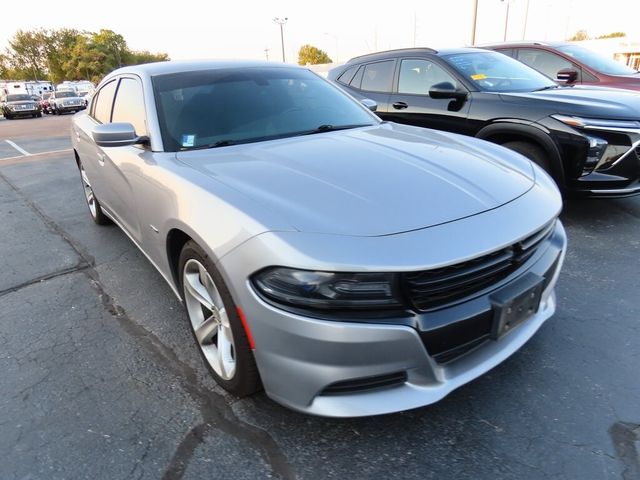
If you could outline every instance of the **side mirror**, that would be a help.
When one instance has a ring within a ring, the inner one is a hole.
[[[144,143],[148,143],[148,137],[144,136],[137,136],[133,125],[129,123],[109,123],[95,126],[92,131],[93,138],[96,144],[101,147],[112,147],[127,146]]]
[[[578,77],[578,73],[575,69],[571,68],[565,68],[558,71],[557,76],[557,80],[568,84],[572,83],[576,81]]]
[[[377,102],[371,99],[366,98],[361,100],[361,104],[363,105],[371,111],[374,112],[377,110]]]
[[[443,82],[432,85],[429,91],[429,96],[434,99],[453,99],[461,101],[467,98],[467,93],[457,90],[455,86],[450,82]]]

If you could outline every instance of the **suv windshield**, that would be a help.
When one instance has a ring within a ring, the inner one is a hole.
[[[505,55],[495,52],[478,51],[466,53],[445,55],[441,57],[466,78],[476,85],[480,90],[494,92],[518,92],[539,90],[556,86],[555,82],[524,64]]]
[[[638,74],[637,71],[621,63],[577,45],[557,46],[557,50],[576,59],[591,68],[602,73],[612,75],[621,75]]]
[[[75,97],[78,95],[74,92],[70,91],[63,91],[61,92],[56,92],[55,97],[58,98],[62,98]]]
[[[165,151],[214,147],[315,133],[338,129],[375,125],[379,120],[335,87],[308,70],[293,68],[265,68],[222,69],[185,72],[155,76],[153,82],[159,121]]]
[[[10,94],[12,95],[7,95],[6,100],[7,102],[24,101],[32,101],[32,99],[30,95],[24,94]]]

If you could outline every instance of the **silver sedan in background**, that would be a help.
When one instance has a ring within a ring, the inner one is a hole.
[[[380,121],[371,111],[334,86],[304,68],[255,62],[167,62],[122,68],[108,75],[98,87],[89,110],[74,117],[72,131],[74,151],[91,217],[98,224],[116,223],[152,262],[184,304],[197,345],[216,382],[238,397],[264,389],[272,399],[299,411],[328,416],[360,416],[399,411],[430,404],[497,365],[521,347],[555,311],[554,287],[564,258],[566,236],[558,218],[562,200],[550,176],[519,154],[472,138]]]

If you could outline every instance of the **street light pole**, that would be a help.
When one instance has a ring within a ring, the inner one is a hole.
[[[526,38],[527,26],[528,22],[529,4],[529,0],[527,0],[526,7],[525,16],[523,33],[522,40],[525,40]]]
[[[503,0],[506,4],[506,12],[505,21],[504,34],[503,41],[507,41],[507,35],[509,16],[510,0]]]
[[[285,49],[284,44],[283,29],[283,25],[287,22],[288,18],[286,17],[284,18],[276,17],[272,20],[276,23],[279,24],[280,28],[281,39],[282,53],[282,61],[285,62]]]
[[[472,38],[471,45],[474,46],[476,41],[477,16],[478,12],[478,6],[479,0],[474,0],[473,17],[472,28],[472,32],[471,36]]]

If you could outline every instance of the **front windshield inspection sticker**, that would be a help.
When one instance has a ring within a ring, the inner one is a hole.
[[[474,80],[482,80],[487,78],[488,77],[484,74],[480,73],[481,74],[472,74],[471,77]]]
[[[186,135],[182,135],[182,142],[181,142],[183,147],[190,147],[194,146],[195,140],[195,135],[191,134],[191,135],[184,134]]]

